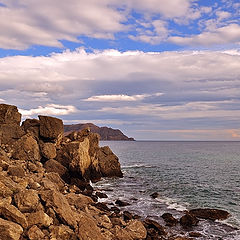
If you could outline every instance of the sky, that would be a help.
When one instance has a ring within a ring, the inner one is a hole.
[[[70,124],[91,122],[97,125],[121,129],[125,134],[138,140],[240,140],[240,2],[236,0],[110,0],[43,0],[39,1],[27,0],[0,0],[0,103],[16,105],[24,118],[35,118],[39,115],[49,115],[63,119],[65,124]]]

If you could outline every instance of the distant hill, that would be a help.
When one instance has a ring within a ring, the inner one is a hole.
[[[80,124],[64,125],[64,129],[65,135],[66,135],[74,131],[79,131],[87,127],[89,127],[92,133],[97,133],[100,135],[100,139],[103,140],[107,140],[112,141],[110,140],[121,141],[134,141],[134,138],[130,138],[125,135],[118,129],[114,129],[107,127],[99,127],[91,123],[88,123],[84,124]]]

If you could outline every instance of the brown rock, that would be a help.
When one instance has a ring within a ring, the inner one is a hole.
[[[166,225],[171,227],[172,226],[176,225],[178,222],[179,221],[175,218],[174,218],[172,214],[168,213],[164,213],[162,216],[162,217],[166,223]]]
[[[156,198],[160,195],[156,192],[155,192],[150,195],[150,196],[155,199]]]
[[[70,205],[74,205],[77,209],[84,209],[87,205],[92,204],[93,204],[93,200],[89,197],[82,194],[78,194],[70,193],[66,195],[67,200]]]
[[[9,166],[8,169],[8,173],[13,176],[22,177],[26,176],[25,175],[25,172],[22,166],[20,165],[16,165],[18,166]]]
[[[45,235],[35,224],[34,226],[33,226],[28,230],[27,234],[29,239],[32,240],[39,240],[44,239]]]
[[[15,106],[4,104],[0,104],[0,124],[15,124],[19,125],[21,121],[21,115],[18,111],[17,107]]]
[[[7,197],[8,197],[13,195],[13,191],[3,183],[0,181],[0,197],[4,197],[2,198]]]
[[[25,228],[28,226],[27,221],[25,217],[15,206],[8,204],[4,201],[2,201],[4,200],[0,201],[0,215],[6,219],[10,221],[14,222],[21,225],[24,229]]]
[[[51,234],[50,232],[51,239],[62,240],[78,240],[78,239],[76,235],[73,231],[73,230],[69,228],[70,227],[63,225],[59,225],[61,226],[54,226],[50,227]]]
[[[118,225],[117,224],[114,228],[114,232],[117,240],[132,240],[134,239],[130,236],[129,232],[122,228]]]
[[[31,135],[35,137],[37,139],[39,139],[40,123],[40,121],[36,119],[26,119],[24,122],[23,120],[22,127],[26,133],[31,133]]]
[[[56,148],[54,144],[49,142],[45,143],[43,141],[40,145],[41,153],[44,158],[49,159],[54,159],[56,156]]]
[[[180,224],[184,227],[189,227],[196,226],[199,221],[195,216],[189,213],[186,214],[180,218]]]
[[[144,224],[147,229],[150,229],[151,228],[157,231],[159,235],[167,235],[167,234],[163,226],[162,226],[157,222],[153,220],[147,218],[147,219],[144,220]]]
[[[38,207],[39,203],[39,198],[37,192],[37,191],[30,189],[28,190],[23,190],[18,193],[14,195],[14,199],[17,206],[20,211],[24,213],[25,212],[31,212],[35,210]]]
[[[57,140],[62,138],[63,136],[64,131],[63,128],[63,124],[62,120],[57,118],[46,116],[39,116],[40,124],[40,136],[46,139],[53,140]]]
[[[118,199],[118,200],[115,201],[115,204],[121,207],[122,207],[130,205],[129,203]]]
[[[23,230],[21,226],[17,224],[10,221],[7,221],[1,218],[0,219],[0,240],[19,240],[21,235],[23,232]]]
[[[102,174],[103,177],[111,177],[115,176],[119,177],[123,177],[122,170],[121,172],[120,164],[118,160],[118,157],[113,153],[109,147],[105,146],[105,147],[100,148],[98,156],[100,170]]]
[[[108,198],[107,194],[101,192],[97,192],[95,193],[98,198]]]
[[[130,212],[126,211],[123,212],[123,217],[125,221],[131,220],[133,217],[133,216]]]
[[[48,179],[57,186],[60,191],[63,190],[63,189],[65,185],[64,181],[61,178],[58,173],[51,172],[49,173],[45,173],[45,177]]]
[[[7,144],[11,145],[16,141],[22,137],[25,133],[21,127],[19,125],[15,124],[0,124],[0,143],[3,144]]]
[[[202,237],[202,234],[198,232],[190,232],[189,235],[191,237],[196,237],[194,238]]]
[[[230,215],[231,214],[226,211],[217,209],[204,208],[206,209],[194,209],[189,211],[190,213],[196,217],[205,219],[214,220],[223,220],[227,219]]]
[[[53,219],[46,214],[43,210],[42,210],[35,212],[31,213],[28,215],[27,219],[29,226],[36,225],[38,225],[40,227],[49,227],[52,223],[53,225]]]
[[[54,209],[54,210],[57,214],[59,218],[63,223],[68,225],[72,227],[76,227],[77,225],[76,218],[75,220],[74,214],[65,196],[62,194],[56,191],[52,190],[48,190],[41,192],[40,197],[41,195],[41,199],[45,202],[46,207],[49,207]]]
[[[46,162],[45,161],[44,167],[48,173],[50,172],[54,172],[59,174],[59,176],[63,179],[68,179],[69,177],[69,173],[67,168],[62,165],[62,164],[55,160],[51,159]]]
[[[98,202],[92,205],[94,206],[100,210],[107,212],[111,211],[110,210],[107,205],[106,203]]]
[[[29,134],[27,134],[22,137],[16,142],[15,143],[13,147],[13,152],[12,157],[16,159],[33,160],[40,160],[40,154],[39,147],[37,141]]]
[[[124,229],[128,232],[132,239],[145,239],[147,235],[147,231],[142,222],[138,220],[130,220],[127,224],[126,228]]]
[[[83,212],[78,215],[78,223],[77,236],[82,240],[97,240],[95,239],[101,240],[105,240],[101,233],[99,226],[98,228],[97,226],[93,219],[89,217],[84,213]]]

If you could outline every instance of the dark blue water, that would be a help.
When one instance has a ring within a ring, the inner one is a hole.
[[[223,223],[225,223],[234,227],[240,227],[240,153],[240,142],[143,142],[139,141],[133,142],[122,142],[104,141],[101,145],[108,145],[119,158],[124,175],[124,179],[107,179],[97,184],[97,187],[104,188],[110,188],[114,190],[110,195],[110,201],[117,198],[130,201],[131,205],[128,209],[144,216],[150,216],[161,222],[161,215],[165,212],[171,212],[177,216],[184,210],[201,207],[207,207],[223,209],[231,212],[231,217]],[[222,237],[222,239],[240,239],[240,233],[227,230],[221,225],[217,228],[207,222],[203,222],[200,230],[204,234],[210,236],[210,231],[212,236],[205,239],[219,239],[216,237]],[[158,192],[160,196],[156,199],[152,199],[149,195],[154,192]]]

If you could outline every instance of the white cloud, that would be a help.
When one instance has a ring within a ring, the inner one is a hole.
[[[22,117],[27,117],[35,115],[56,115],[54,116],[62,115],[66,115],[77,112],[77,110],[74,106],[70,105],[64,106],[65,105],[51,104],[47,104],[46,106],[42,107],[43,106],[39,106],[36,108],[28,110],[20,109],[19,108],[19,112],[24,116]]]
[[[181,45],[195,45],[206,46],[215,45],[228,44],[232,43],[239,44],[240,42],[240,26],[237,24],[230,24],[230,25],[218,28],[211,31],[203,32],[198,35],[194,35],[190,37],[181,37],[177,36],[169,37],[169,41]]]
[[[163,94],[161,93],[158,93],[154,94],[146,94],[132,95],[132,96],[121,94],[123,95],[105,95],[93,96],[86,99],[83,101],[95,102],[93,101],[100,102],[111,102],[128,101],[136,101],[143,100],[145,98],[153,96],[160,96]]]

